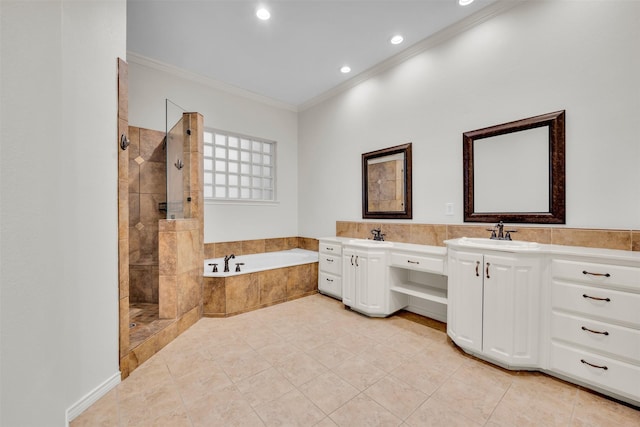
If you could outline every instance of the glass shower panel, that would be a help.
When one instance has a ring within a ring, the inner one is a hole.
[[[184,147],[186,134],[189,130],[188,115],[183,115],[184,110],[166,98],[166,149],[167,181],[166,185],[167,203],[167,219],[173,219],[184,218],[184,211],[183,198],[184,194],[183,183],[183,174],[188,172],[188,159],[185,159],[185,151]]]

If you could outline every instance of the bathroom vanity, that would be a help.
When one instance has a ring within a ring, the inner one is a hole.
[[[403,308],[447,323],[447,332],[452,341],[466,352],[508,369],[538,370],[640,406],[640,252],[541,244],[529,242],[467,238],[447,240],[444,247],[333,237],[320,239],[319,292],[341,299],[351,309],[370,316],[383,317]],[[442,312],[432,308],[423,311],[421,304],[442,307]]]

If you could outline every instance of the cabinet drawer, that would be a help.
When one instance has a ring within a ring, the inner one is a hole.
[[[325,254],[319,254],[319,270],[325,272],[330,273],[336,275],[342,275],[341,256],[336,256]]]
[[[432,257],[421,255],[414,255],[409,253],[395,252],[391,252],[391,265],[413,270],[426,271],[439,274],[444,274],[444,257]]]
[[[319,243],[319,252],[325,254],[330,254],[338,256],[340,256],[342,252],[342,247],[340,244],[321,241]]]
[[[634,362],[640,363],[640,331],[624,327],[561,313],[552,313],[551,332],[552,338],[563,340],[599,351],[608,353],[614,356],[622,357]]]
[[[616,393],[628,396],[635,400],[640,402],[640,367],[613,359],[597,355],[552,341],[550,363],[552,371],[567,375],[595,386],[601,387]]]
[[[552,305],[554,309],[566,310],[605,320],[610,320],[626,324],[632,327],[640,327],[640,294],[635,294],[608,289],[576,284],[561,283],[554,280],[552,284]]]
[[[318,288],[321,293],[328,294],[338,298],[342,298],[342,284],[340,276],[336,276],[322,272],[320,272],[318,279]]]
[[[615,265],[593,263],[563,260],[552,260],[552,274],[554,278],[562,279],[572,281],[577,281],[591,284],[595,286],[627,288],[633,290],[638,290],[640,287],[640,268]]]

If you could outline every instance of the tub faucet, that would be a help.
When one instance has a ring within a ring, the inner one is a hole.
[[[229,272],[229,260],[235,258],[235,254],[231,254],[224,257],[224,272]]]

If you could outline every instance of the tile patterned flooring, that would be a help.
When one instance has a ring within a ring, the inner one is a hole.
[[[415,322],[403,315],[383,319],[371,319],[344,309],[339,301],[318,294],[229,318],[204,318],[143,364],[126,379],[72,422],[70,427],[93,426],[361,426],[479,426],[498,427],[515,426],[640,426],[640,411],[541,373],[510,372],[482,362],[463,353],[450,342],[443,331]]]

